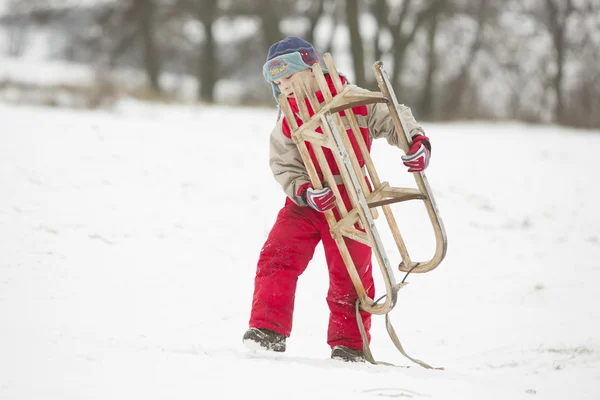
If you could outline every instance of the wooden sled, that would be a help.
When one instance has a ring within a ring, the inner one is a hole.
[[[312,66],[324,100],[320,105],[315,94],[305,82],[293,86],[299,109],[299,116],[303,123],[300,128],[285,97],[280,95],[279,102],[292,132],[292,140],[296,143],[313,186],[318,189],[324,187],[310,156],[305,142],[310,142],[319,163],[324,180],[337,196],[336,206],[341,219],[337,222],[332,209],[325,214],[333,237],[341,254],[358,295],[357,318],[363,337],[365,357],[375,364],[358,313],[359,307],[369,313],[386,316],[386,323],[390,336],[403,355],[425,367],[430,366],[407,356],[399,342],[387,315],[396,304],[398,291],[405,283],[396,283],[394,272],[375,222],[378,215],[378,208],[382,210],[402,259],[398,270],[406,272],[424,273],[435,269],[445,257],[447,246],[446,233],[429,185],[424,172],[413,173],[417,188],[405,188],[391,187],[389,183],[381,181],[360,131],[352,107],[376,103],[386,103],[399,136],[403,152],[407,152],[411,141],[401,115],[398,111],[399,105],[388,76],[381,62],[376,62],[373,67],[381,92],[373,92],[350,85],[343,86],[330,54],[326,53],[323,58],[329,74],[333,81],[337,94],[333,96],[327,84],[320,64]],[[410,200],[421,200],[425,206],[435,234],[436,248],[432,258],[424,262],[416,262],[411,259],[393,214],[391,204]],[[383,275],[386,291],[382,304],[368,297],[345,243],[344,238],[355,240],[371,247]],[[353,208],[347,209],[339,192],[336,181],[323,153],[323,147],[329,148],[334,156]],[[361,152],[373,189],[369,190],[339,111],[344,112]],[[314,114],[311,118],[306,102],[307,98]],[[357,223],[364,231],[355,228]],[[322,129],[322,134],[315,130]]]

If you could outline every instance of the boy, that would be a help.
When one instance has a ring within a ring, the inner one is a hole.
[[[284,117],[274,127],[270,139],[270,165],[274,176],[287,195],[284,207],[280,211],[259,256],[249,328],[242,339],[248,348],[281,352],[286,350],[286,339],[291,334],[295,291],[298,278],[306,268],[318,243],[322,241],[329,273],[329,286],[327,301],[330,311],[327,342],[332,349],[331,358],[346,361],[364,361],[362,339],[358,328],[354,306],[357,296],[353,285],[323,213],[335,207],[335,196],[331,188],[313,189],[298,150],[291,138],[290,126]],[[264,77],[272,86],[275,99],[282,92],[296,114],[299,108],[293,95],[293,83],[303,79],[315,90],[318,100],[322,102],[323,98],[312,70],[313,65],[319,63],[318,55],[311,44],[297,37],[289,37],[271,45],[263,71]],[[372,139],[384,137],[392,145],[399,146],[399,140],[386,104],[361,105],[352,109],[356,116],[361,133],[369,150]],[[431,150],[431,146],[421,127],[415,120],[409,108],[403,106],[401,111],[412,139],[410,150],[402,159],[409,172],[420,172],[428,166]],[[374,287],[371,264],[371,247],[346,238],[347,247],[369,297],[374,298]],[[323,148],[333,175],[339,175],[339,170],[329,149]],[[371,314],[361,311],[361,317],[369,339]],[[352,207],[344,186],[340,183],[338,187],[348,210]],[[330,91],[336,93],[332,80],[324,69]],[[318,172],[321,172],[310,145],[309,150]],[[353,133],[348,130],[353,147],[358,149]],[[359,163],[362,168],[365,161],[359,158]],[[296,116],[297,124],[301,125],[302,121]],[[348,82],[341,76],[344,85]],[[338,219],[337,209],[333,211]]]

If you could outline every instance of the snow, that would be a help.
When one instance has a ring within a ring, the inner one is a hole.
[[[433,144],[433,159],[427,174],[448,232],[448,256],[437,269],[423,275],[410,275],[390,316],[408,354],[445,370],[426,370],[405,359],[394,348],[385,331],[383,316],[373,316],[373,351],[376,358],[400,367],[348,364],[330,360],[327,342],[326,268],[320,248],[299,283],[293,332],[286,353],[274,355],[249,351],[240,343],[249,317],[256,259],[284,198],[268,169],[268,135],[275,119],[275,110],[246,108],[163,106],[124,102],[114,111],[84,111],[0,105],[0,359],[0,399],[272,399],[369,399],[384,398],[477,399],[600,399],[600,315],[596,285],[600,277],[600,213],[597,209],[600,133],[512,123],[477,123],[424,124]],[[430,231],[417,204],[393,206],[413,259],[426,259],[432,248]],[[394,185],[414,185],[400,162],[401,151],[376,141],[373,154],[380,176]],[[399,261],[391,243],[388,255],[395,262]]]
[[[88,66],[76,64],[64,61],[45,61],[42,63],[31,62],[31,60],[24,60],[20,58],[0,57],[0,80],[5,81],[27,82],[28,84],[45,86],[54,85],[66,85],[89,86],[94,82],[95,77],[94,70]]]

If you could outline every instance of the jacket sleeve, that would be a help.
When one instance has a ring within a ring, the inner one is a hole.
[[[398,133],[395,128],[391,115],[386,104],[380,103],[368,105],[368,112],[367,121],[372,139],[385,138],[389,144],[401,148]],[[401,104],[399,110],[404,121],[410,137],[413,137],[419,134],[424,134],[423,129],[413,116],[410,108]]]
[[[309,177],[296,144],[290,139],[285,136],[282,131],[282,118],[277,123],[270,135],[270,154],[269,161],[271,169],[275,179],[282,187],[287,196],[298,205],[305,206],[307,205],[298,195],[298,190],[302,185],[310,182]]]

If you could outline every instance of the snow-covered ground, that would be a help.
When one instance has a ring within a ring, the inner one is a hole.
[[[164,107],[124,103],[115,111],[76,111],[0,105],[0,400],[166,399],[374,399],[378,398],[477,399],[600,399],[600,293],[600,213],[599,208],[600,132],[583,132],[547,126],[538,127],[508,123],[424,124],[433,144],[433,160],[427,173],[448,232],[449,251],[441,266],[426,274],[410,276],[390,317],[408,354],[446,370],[425,370],[399,355],[385,332],[383,317],[374,316],[372,349],[376,358],[410,369],[330,361],[326,338],[326,267],[320,249],[299,284],[294,330],[286,354],[266,355],[245,350],[240,340],[248,322],[256,260],[263,242],[285,197],[268,169],[268,135],[275,118],[274,110],[212,107]],[[426,259],[433,245],[428,226],[419,226],[421,206],[407,204],[394,206],[413,258]],[[397,186],[414,185],[400,162],[401,151],[376,141],[374,159],[382,178]],[[389,257],[399,261],[391,243]]]

